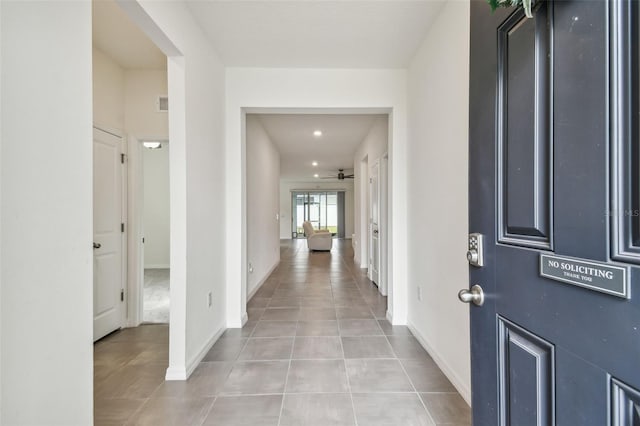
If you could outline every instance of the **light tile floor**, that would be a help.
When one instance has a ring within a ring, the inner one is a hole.
[[[95,425],[138,425],[311,426],[354,425],[360,426],[471,425],[469,407],[406,327],[390,325],[385,319],[386,299],[353,263],[350,241],[335,241],[333,252],[309,253],[303,241],[282,242],[281,263],[248,304],[249,322],[241,329],[228,329],[209,352],[187,382],[165,382],[163,378],[167,362],[168,327],[163,325],[147,325],[119,332],[97,343],[95,347]]]

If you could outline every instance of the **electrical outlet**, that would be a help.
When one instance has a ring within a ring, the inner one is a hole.
[[[212,305],[212,292],[208,292],[208,307],[211,307]]]
[[[422,301],[422,288],[421,286],[417,286],[417,299],[418,301]]]

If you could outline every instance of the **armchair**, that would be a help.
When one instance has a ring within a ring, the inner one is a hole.
[[[324,251],[330,251],[332,247],[332,242],[333,240],[331,232],[327,230],[314,230],[313,225],[309,221],[305,221],[303,224],[304,233],[307,238],[307,242],[309,250]]]

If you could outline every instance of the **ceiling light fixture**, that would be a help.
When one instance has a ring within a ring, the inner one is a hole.
[[[151,149],[160,149],[162,146],[161,142],[154,141],[150,141],[148,142],[143,142],[143,146],[146,148]]]
[[[314,174],[314,178],[319,178],[319,174]]]
[[[312,166],[316,167],[317,165],[318,167],[318,162],[317,161],[313,161],[312,164]]]
[[[320,130],[315,130],[313,133],[313,134],[315,137],[319,137],[322,136],[322,131]]]

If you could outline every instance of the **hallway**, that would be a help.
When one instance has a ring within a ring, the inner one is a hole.
[[[387,300],[354,264],[350,240],[336,240],[332,252],[308,252],[305,240],[287,241],[281,243],[281,263],[247,305],[249,320],[243,329],[228,329],[213,347],[187,382],[163,382],[163,370],[152,366],[165,357],[165,353],[153,355],[159,342],[149,343],[143,336],[157,335],[166,338],[166,327],[149,325],[117,333],[96,345],[95,398],[96,424],[261,425],[286,426],[373,425],[470,425],[469,407],[405,326],[391,326],[385,318]],[[138,349],[142,352],[124,363],[126,347]],[[128,346],[117,345],[121,335],[125,335]],[[107,368],[118,360],[123,363],[118,369]],[[142,337],[140,342],[129,340],[136,333]],[[145,345],[157,345],[145,352]]]

